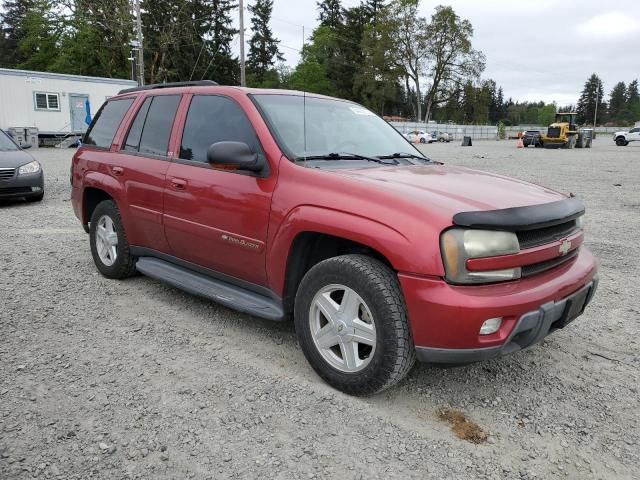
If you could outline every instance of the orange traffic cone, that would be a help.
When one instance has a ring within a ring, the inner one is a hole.
[[[517,148],[524,148],[524,146],[523,142],[521,138],[519,138],[517,142]]]

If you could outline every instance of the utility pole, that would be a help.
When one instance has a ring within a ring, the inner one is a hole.
[[[142,27],[140,5],[140,0],[135,0],[136,20],[137,45],[138,63],[138,82],[139,86],[144,86],[144,67],[143,46],[143,42]]]
[[[239,29],[240,51],[240,64],[241,82],[241,86],[244,87],[246,86],[245,70],[245,52],[244,29],[244,9],[243,0],[239,0]]]

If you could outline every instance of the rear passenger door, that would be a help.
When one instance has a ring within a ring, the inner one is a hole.
[[[132,245],[144,247],[169,254],[169,248],[165,238],[162,223],[163,199],[163,191],[166,174],[170,164],[168,153],[169,142],[181,95],[155,95],[146,97],[139,107],[120,148],[117,158],[117,170],[111,172],[121,181],[126,193],[132,224],[128,231],[129,241]]]
[[[180,143],[179,158],[174,159],[167,173],[164,206],[164,225],[166,237],[173,252],[179,258],[230,276],[259,285],[266,285],[265,258],[267,231],[271,200],[275,180],[268,175],[261,177],[251,172],[214,168],[207,162],[207,148],[217,141],[245,141],[258,155],[265,155],[253,128],[243,109],[232,98],[216,95],[195,95],[191,98]]]

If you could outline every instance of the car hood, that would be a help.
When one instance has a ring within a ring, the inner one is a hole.
[[[28,153],[21,150],[15,151],[0,151],[0,168],[16,168],[23,165],[33,161],[33,157]]]
[[[341,170],[335,171],[353,179],[375,185],[376,189],[383,189],[392,196],[445,217],[450,220],[456,213],[467,211],[492,210],[548,203],[568,198],[567,196],[547,188],[511,178],[461,167],[438,165],[426,165],[424,166],[402,166]]]
[[[614,133],[614,136],[625,135],[629,134],[628,133],[628,131],[618,131]]]

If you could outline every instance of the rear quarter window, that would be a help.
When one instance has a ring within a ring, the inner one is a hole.
[[[133,103],[133,98],[127,99],[113,100],[106,102],[96,115],[91,125],[84,136],[83,144],[87,145],[91,145],[106,149],[110,148],[118,128],[126,113]]]

